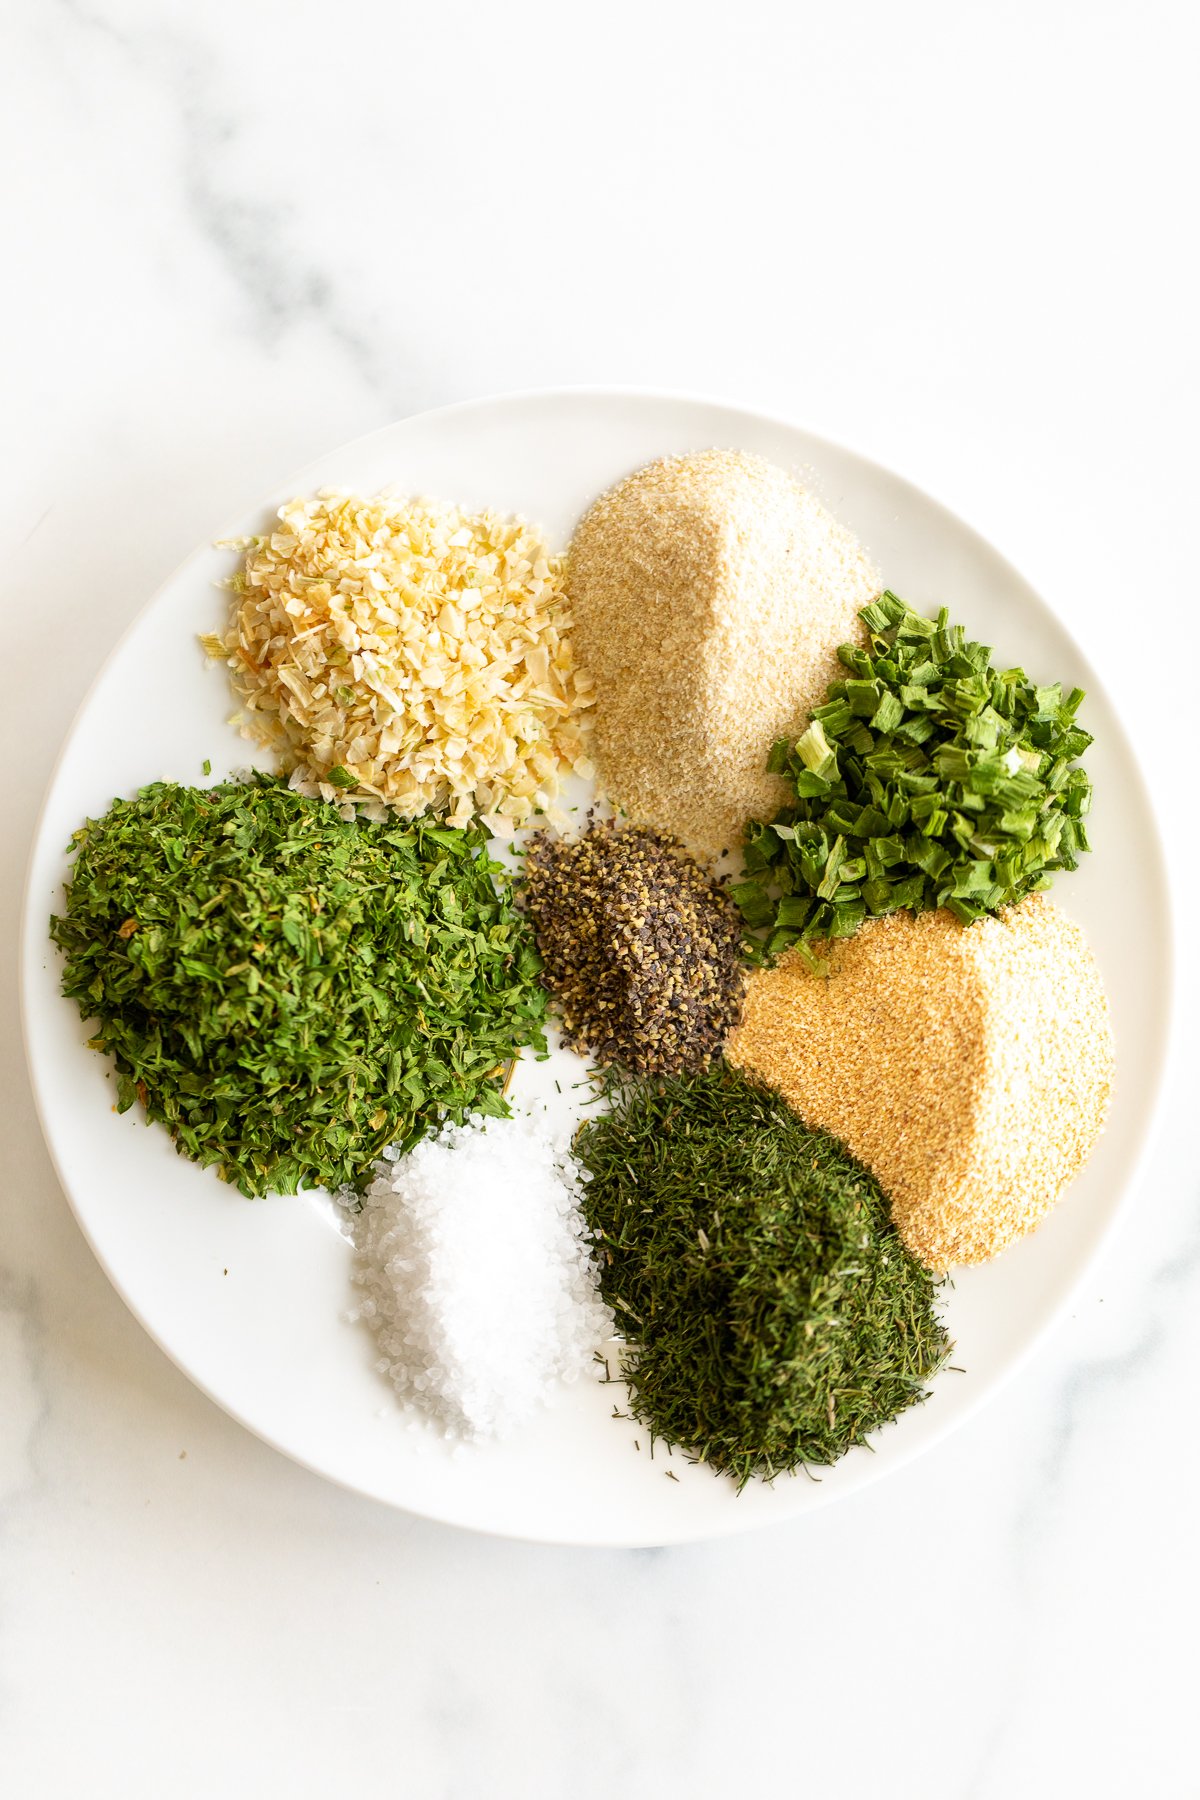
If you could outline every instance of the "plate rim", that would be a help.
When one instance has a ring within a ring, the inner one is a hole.
[[[242,509],[242,515],[270,510],[274,492],[300,484],[314,465],[357,449],[398,429],[479,409],[578,398],[718,409],[773,429],[802,433],[812,444],[850,455],[871,471],[898,484],[976,540],[1046,611],[1111,710],[1122,757],[1134,778],[1154,849],[1163,924],[1164,993],[1161,997],[1162,1025],[1152,1056],[1153,1098],[1140,1123],[1127,1175],[1099,1236],[1082,1257],[1046,1315],[1002,1367],[963,1408],[933,1426],[920,1441],[877,1460],[874,1469],[845,1491],[827,1486],[803,1508],[783,1516],[682,1531],[668,1543],[705,1542],[784,1525],[866,1490],[927,1454],[972,1420],[1017,1377],[1059,1325],[1123,1228],[1161,1128],[1178,1030],[1178,918],[1161,810],[1139,750],[1126,727],[1125,714],[1075,634],[1048,600],[971,520],[910,479],[847,440],[814,431],[798,419],[706,392],[617,384],[568,384],[495,391],[406,414],[319,452],[276,482],[270,492]],[[410,1517],[504,1541],[581,1548],[647,1547],[651,1541],[640,1535],[578,1536],[541,1531],[527,1534],[408,1505],[370,1491],[279,1441],[196,1375],[154,1330],[94,1239],[61,1165],[32,1048],[29,1028],[34,960],[45,948],[44,933],[34,934],[34,874],[41,854],[51,796],[79,725],[112,662],[164,594],[233,530],[225,528],[192,549],[168,572],[106,649],[74,711],[49,770],[29,841],[18,926],[18,1009],[22,1046],[39,1128],[57,1180],[77,1227],[111,1286],[145,1334],[191,1384],[237,1424],[290,1461],[347,1492]]]

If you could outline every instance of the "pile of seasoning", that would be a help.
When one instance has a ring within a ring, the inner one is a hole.
[[[594,744],[601,782],[610,797],[632,820],[671,832],[700,855],[736,848],[748,818],[768,816],[787,801],[787,787],[766,765],[772,743],[782,735],[796,736],[838,672],[837,649],[845,640],[863,638],[857,612],[880,591],[881,580],[853,536],[787,470],[746,452],[714,449],[654,461],[595,500],[577,528],[568,553],[566,582],[573,614],[575,651],[595,686]]]
[[[537,835],[528,846],[522,895],[543,963],[543,980],[561,1008],[567,1044],[589,1054],[600,1066],[615,1065],[643,1076],[705,1070],[739,1017],[744,984],[738,912],[725,893],[673,840],[656,832],[606,821],[592,824],[576,842]]]
[[[753,821],[746,834],[744,881],[733,891],[751,929],[770,928],[759,954],[769,957],[797,942],[850,936],[868,916],[942,907],[968,923],[1049,885],[1052,872],[1075,869],[1089,846],[1084,820],[1091,807],[1091,780],[1076,762],[1093,740],[1076,722],[1084,690],[1034,684],[1020,668],[994,668],[988,646],[969,640],[944,609],[933,619],[919,615],[889,589],[860,614],[871,648],[846,643],[838,652],[845,671],[798,740],[776,742],[767,766],[789,781],[790,804],[770,821]]]
[[[217,1170],[248,1196],[359,1182],[388,1143],[411,1144],[438,1121],[506,1110],[499,1085],[505,1064],[523,1044],[541,1045],[545,999],[528,925],[511,903],[506,872],[488,858],[483,830],[453,830],[433,822],[347,823],[335,808],[261,776],[204,790],[157,782],[76,831],[64,915],[51,920],[52,935],[66,954],[62,989],[96,1025],[90,1046],[116,1058],[118,1111],[140,1100],[149,1119],[166,1123],[180,1153]]]
[[[744,1485],[754,1474],[770,1479],[803,1464],[828,1464],[925,1395],[925,1384],[946,1358],[950,1345],[934,1311],[935,1281],[906,1250],[888,1219],[887,1201],[873,1178],[831,1137],[809,1130],[781,1098],[726,1067],[699,1076],[632,1088],[617,1097],[614,1111],[581,1127],[574,1146],[585,1175],[583,1209],[599,1241],[602,1291],[629,1346],[623,1368],[635,1417],[653,1434]]]
[[[404,1156],[382,1160],[350,1225],[357,1252],[358,1316],[370,1323],[380,1350],[379,1366],[399,1395],[451,1437],[500,1437],[528,1419],[551,1398],[558,1385],[588,1372],[614,1324],[599,1295],[592,1243],[579,1208],[576,1176],[550,1136],[524,1113],[503,1120],[476,1118],[425,1140]]]
[[[244,542],[244,564],[230,584],[236,598],[227,632],[203,639],[210,654],[226,661],[244,710],[244,734],[277,749],[296,789],[381,818],[389,810],[409,818],[432,808],[462,827],[480,814],[496,835],[508,835],[538,810],[550,810],[560,781],[571,772],[590,777],[580,722],[591,702],[590,683],[574,666],[561,565],[533,525],[490,511],[475,514],[438,500],[326,492],[282,506],[269,534]]]
[[[946,909],[914,916],[904,911],[866,923],[854,938],[822,945],[824,973],[815,974],[801,950],[793,950],[773,969],[756,970],[748,986],[743,1023],[728,1046],[729,1059],[777,1088],[810,1124],[830,1131],[872,1170],[891,1200],[893,1219],[908,1249],[932,1270],[987,1260],[1038,1224],[1085,1163],[1103,1126],[1112,1083],[1113,1048],[1105,994],[1096,962],[1080,929],[1039,894],[966,927]]]

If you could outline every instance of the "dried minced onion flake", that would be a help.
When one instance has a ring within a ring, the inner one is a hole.
[[[526,1114],[505,1119],[478,1117],[423,1141],[405,1156],[381,1160],[350,1227],[357,1253],[355,1279],[362,1292],[356,1315],[369,1323],[377,1338],[380,1372],[390,1377],[400,1397],[438,1424],[448,1438],[500,1437],[532,1417],[562,1383],[596,1368],[596,1352],[613,1334],[612,1314],[599,1296],[594,1248],[579,1205],[578,1180],[563,1148]]]
[[[569,772],[590,775],[581,718],[592,702],[591,680],[574,666],[561,563],[531,524],[490,511],[474,515],[446,502],[327,491],[280,507],[272,533],[241,542],[244,564],[230,584],[236,597],[230,629],[204,646],[227,662],[244,714],[242,733],[280,752],[296,790],[380,815],[387,809],[411,818],[432,807],[463,826],[477,813],[501,836],[552,805],[561,781]]]

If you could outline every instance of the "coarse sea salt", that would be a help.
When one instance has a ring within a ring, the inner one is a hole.
[[[380,1161],[352,1226],[356,1255],[355,1280],[363,1292],[357,1312],[374,1330],[380,1351],[379,1365],[399,1394],[455,1438],[501,1437],[523,1423],[551,1398],[557,1386],[597,1367],[596,1352],[613,1334],[612,1314],[599,1296],[595,1253],[578,1203],[579,1187],[567,1155],[535,1121],[520,1113],[509,1119],[476,1118],[419,1143],[407,1156]]]

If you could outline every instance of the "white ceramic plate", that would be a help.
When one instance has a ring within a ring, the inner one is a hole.
[[[231,553],[202,548],[181,567],[118,645],[76,720],[50,786],[29,872],[23,951],[25,1025],[32,1075],[47,1141],[78,1220],[115,1288],[165,1352],[233,1417],[297,1461],[364,1494],[446,1522],[529,1539],[596,1544],[659,1544],[731,1533],[814,1508],[901,1465],[961,1421],[1013,1370],[1064,1302],[1113,1219],[1148,1133],[1166,1047],[1171,931],[1160,848],[1137,764],[1109,701],[1076,645],[1018,573],[967,526],[894,474],[784,423],[705,402],[644,394],[568,392],[498,398],[430,413],[386,428],[313,462],[222,536],[259,531],[275,504],[326,484],[369,490],[388,485],[527,514],[564,546],[584,505],[620,476],[657,456],[718,445],[744,448],[795,468],[867,546],[890,584],[923,611],[943,603],[1005,662],[1089,690],[1083,718],[1097,740],[1088,757],[1098,796],[1089,826],[1095,852],[1055,896],[1086,928],[1109,986],[1118,1045],[1118,1084],[1109,1126],[1091,1165],[1044,1227],[993,1265],[960,1272],[945,1310],[963,1372],[939,1375],[930,1398],[814,1480],[804,1475],[735,1493],[731,1484],[662,1451],[651,1462],[644,1431],[610,1416],[624,1389],[589,1382],[569,1388],[537,1424],[509,1441],[457,1451],[406,1425],[373,1363],[366,1328],[348,1323],[350,1254],[321,1196],[247,1201],[175,1154],[164,1130],[115,1113],[105,1062],[85,1048],[76,1006],[62,998],[46,921],[59,902],[68,838],[82,819],[155,778],[199,783],[206,757],[217,779],[247,763],[247,747],[226,722],[231,705],[222,668],[206,663],[195,637],[219,624],[226,600],[213,583],[232,566]],[[523,1069],[518,1097],[554,1096],[554,1069]]]

